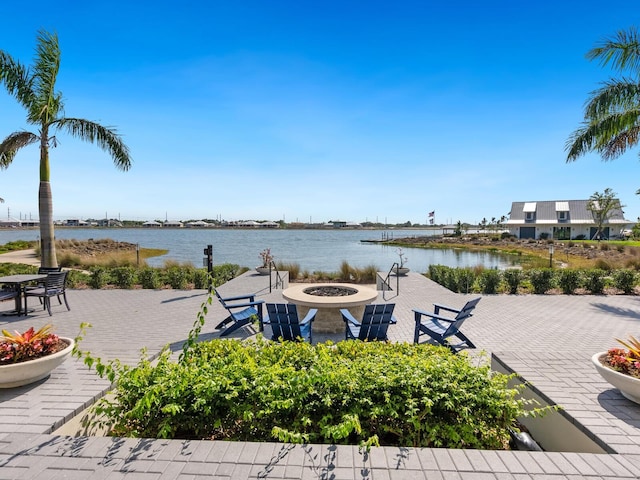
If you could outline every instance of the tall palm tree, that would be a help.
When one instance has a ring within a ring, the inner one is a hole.
[[[56,137],[51,133],[61,130],[77,138],[94,143],[111,155],[117,168],[126,171],[132,166],[128,148],[115,130],[84,119],[64,117],[64,106],[61,93],[55,91],[55,84],[60,65],[60,52],[57,34],[39,30],[37,37],[36,55],[31,69],[21,64],[4,51],[0,49],[0,83],[4,84],[7,90],[27,111],[27,123],[36,126],[38,132],[18,131],[6,137],[0,144],[0,168],[5,169],[11,164],[18,151],[23,147],[38,143],[40,148],[40,178],[38,198],[41,242],[41,264],[45,267],[53,267],[57,266],[54,238],[53,209],[50,181],[49,147],[56,147]]]
[[[603,82],[601,87],[591,93],[585,105],[584,122],[569,138],[566,144],[567,162],[574,161],[591,150],[599,153],[604,161],[613,160],[638,144],[640,136],[640,37],[636,28],[632,27],[625,31],[620,31],[613,36],[604,39],[586,54],[587,59],[599,61],[602,66],[609,64],[623,75],[620,79],[613,78]]]

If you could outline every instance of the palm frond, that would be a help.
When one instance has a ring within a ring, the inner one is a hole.
[[[640,84],[634,82],[623,78],[619,80],[613,79],[603,83],[602,87],[592,92],[590,98],[585,106],[585,120],[591,121],[615,113],[623,112],[624,110],[637,108],[640,104]]]
[[[128,148],[123,141],[115,129],[110,127],[105,127],[89,120],[73,118],[63,118],[53,122],[51,126],[56,126],[66,131],[73,136],[92,143],[96,143],[100,148],[108,152],[113,159],[116,167],[121,170],[126,171],[130,169],[132,162]]]
[[[14,132],[4,139],[0,145],[0,169],[6,169],[11,164],[18,150],[25,146],[39,142],[39,137],[31,132],[21,131],[19,132]]]
[[[3,82],[9,94],[17,99],[21,105],[28,109],[33,104],[34,96],[32,85],[33,79],[30,75],[29,70],[20,63],[16,61],[6,52],[0,51],[0,82]]]
[[[592,49],[586,54],[586,58],[590,60],[598,60],[603,67],[611,62],[614,68],[619,71],[630,70],[636,77],[640,71],[640,39],[636,27],[631,27],[627,31],[621,30],[611,37],[607,37],[602,40]]]
[[[29,120],[34,123],[48,123],[56,119],[62,108],[62,98],[61,94],[55,92],[55,84],[59,70],[60,64],[60,52],[57,34],[39,30],[37,38],[36,56],[34,60],[33,73],[33,88],[35,96],[35,100],[29,109]]]
[[[637,145],[640,138],[640,127],[636,126],[620,133],[612,138],[604,145],[597,150],[605,161],[612,160],[619,157],[629,149]]]

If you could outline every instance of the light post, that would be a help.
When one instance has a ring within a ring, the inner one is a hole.
[[[553,244],[550,244],[549,247],[549,268],[552,268],[552,261],[554,250],[554,248]]]

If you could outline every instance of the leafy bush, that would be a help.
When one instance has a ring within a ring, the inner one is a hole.
[[[480,277],[479,281],[482,288],[482,293],[489,294],[494,294],[496,293],[501,280],[501,275],[499,271],[495,269],[488,269],[483,271]]]
[[[110,277],[106,269],[102,267],[95,267],[91,269],[89,284],[90,288],[99,289],[104,287],[110,281]]]
[[[144,356],[136,366],[125,365],[116,360],[107,364],[76,347],[82,342],[79,336],[74,354],[116,385],[114,397],[101,399],[94,409],[94,424],[108,427],[113,435],[124,436],[166,438],[195,438],[306,443],[324,443],[456,448],[507,448],[509,432],[517,417],[528,416],[527,401],[516,398],[519,390],[506,385],[512,377],[493,372],[485,361],[478,366],[465,355],[454,355],[447,349],[424,344],[350,341],[312,345],[302,342],[268,342],[259,336],[255,342],[218,339],[201,343],[195,343],[212,297],[207,298],[178,362],[172,361],[170,352],[165,348],[156,365]]]
[[[593,294],[602,294],[604,290],[605,284],[605,271],[601,269],[597,269],[589,269],[585,271],[585,287]]]
[[[553,287],[553,283],[554,273],[553,269],[547,268],[541,269],[532,269],[529,273],[529,279],[532,285],[535,294],[544,294]]]
[[[452,291],[460,293],[469,293],[473,291],[476,280],[476,275],[473,269],[469,268],[458,268],[456,269],[451,269],[452,275],[453,283],[451,287]]]
[[[143,289],[158,289],[160,286],[160,282],[159,273],[157,269],[149,267],[145,267],[140,269],[138,273],[138,279]]]
[[[212,274],[213,278],[213,285],[218,286],[223,284],[239,275],[247,270],[247,267],[243,268],[236,264],[224,263],[226,264],[217,265],[213,266],[213,270]]]
[[[81,285],[88,285],[90,281],[90,275],[84,272],[77,270],[68,270],[68,272],[66,280],[66,284],[68,288],[76,288]]]
[[[524,272],[520,269],[508,269],[503,272],[503,277],[508,286],[510,294],[517,294],[520,285],[525,277]]]
[[[573,294],[578,287],[579,289],[581,282],[581,276],[578,270],[570,269],[563,269],[560,273],[558,280],[559,287],[561,288],[564,294]]]
[[[614,285],[617,289],[621,290],[626,294],[632,293],[635,287],[636,283],[636,275],[633,270],[625,269],[619,269],[614,272],[613,277]]]
[[[193,281],[195,289],[208,289],[208,278],[209,278],[207,270],[203,269],[196,269],[193,273]]]
[[[136,272],[132,267],[124,266],[122,267],[116,267],[111,270],[111,275],[115,284],[119,288],[128,289],[132,288],[136,280]]]
[[[167,283],[174,289],[185,289],[187,286],[189,275],[186,269],[179,266],[172,266],[167,269],[165,273]]]

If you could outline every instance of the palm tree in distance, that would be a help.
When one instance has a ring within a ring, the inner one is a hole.
[[[616,71],[630,76],[617,79],[613,78],[602,83],[601,87],[591,93],[585,105],[584,122],[569,138],[566,144],[567,162],[575,161],[581,156],[591,151],[598,152],[604,161],[612,160],[625,153],[627,149],[636,146],[640,138],[640,37],[636,28],[632,27],[625,31],[619,31],[616,35],[604,39],[586,54],[587,59],[599,61],[602,66],[611,64]]]
[[[132,163],[127,146],[113,128],[105,127],[88,120],[64,116],[64,105],[61,93],[55,91],[55,84],[60,64],[60,52],[57,34],[39,30],[37,37],[36,53],[31,69],[21,64],[4,51],[0,49],[0,83],[4,84],[9,94],[14,97],[27,110],[27,123],[37,128],[37,133],[22,130],[10,134],[0,144],[0,168],[7,169],[21,148],[33,144],[39,144],[40,152],[40,178],[38,198],[41,246],[41,265],[45,267],[53,267],[57,266],[54,238],[53,209],[50,181],[49,147],[56,147],[56,137],[51,133],[59,130],[86,141],[96,144],[111,155],[117,168],[125,171],[129,169]]]

